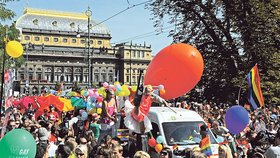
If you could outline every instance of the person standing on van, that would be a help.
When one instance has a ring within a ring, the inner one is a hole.
[[[148,86],[145,86],[143,94],[141,100],[140,106],[136,106],[132,105],[130,101],[127,100],[125,103],[126,113],[126,117],[124,122],[127,128],[136,133],[140,134],[144,134],[145,132],[149,132],[152,128],[151,122],[150,121],[147,116],[148,112],[149,113],[152,102],[157,102],[166,106],[168,106],[168,104],[164,99],[153,93],[153,87],[150,85],[146,85]]]
[[[207,127],[206,125],[202,125],[200,128],[200,134],[202,138],[201,139],[199,146],[201,148],[201,152],[205,154],[206,156],[210,156],[212,155],[211,144],[210,138],[207,131]]]

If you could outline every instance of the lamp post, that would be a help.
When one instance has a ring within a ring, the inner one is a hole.
[[[88,7],[87,11],[85,13],[88,18],[88,27],[87,25],[88,31],[88,38],[87,42],[88,50],[88,88],[92,87],[91,86],[91,67],[90,52],[90,18],[92,14],[92,10],[91,12],[90,7]]]

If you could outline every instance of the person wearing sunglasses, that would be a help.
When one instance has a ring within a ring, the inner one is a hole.
[[[166,147],[164,147],[160,153],[159,158],[172,158],[172,152],[170,148]]]
[[[77,158],[87,158],[86,151],[87,150],[83,149],[85,148],[80,145],[79,144],[75,150],[75,154]]]

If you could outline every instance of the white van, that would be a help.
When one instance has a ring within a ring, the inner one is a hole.
[[[177,145],[180,152],[187,148],[192,148],[199,145],[201,139],[200,132],[200,126],[206,123],[199,114],[194,111],[184,109],[180,108],[158,107],[151,107],[150,111],[148,116],[151,121],[153,129],[152,132],[154,138],[157,138],[158,134],[164,137],[164,141],[163,144],[171,149],[175,145]],[[211,158],[218,158],[218,148],[219,146],[213,134],[209,128],[209,134],[211,142],[211,147],[213,155],[212,154]],[[158,157],[155,152],[150,153],[152,157]],[[174,158],[180,158],[181,156],[172,154]]]

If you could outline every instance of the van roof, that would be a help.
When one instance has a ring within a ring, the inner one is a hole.
[[[180,108],[170,107],[151,107],[148,116],[151,120],[156,120],[156,119],[160,122],[171,122],[190,121],[204,121],[200,115],[194,111]]]

